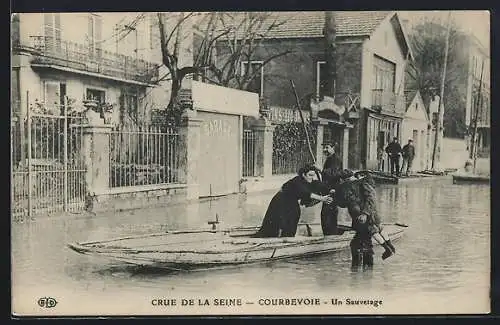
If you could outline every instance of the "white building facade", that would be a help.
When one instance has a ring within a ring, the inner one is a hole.
[[[48,114],[55,114],[66,98],[79,102],[92,98],[102,103],[114,104],[113,119],[118,120],[125,115],[141,119],[152,109],[162,109],[168,104],[170,88],[168,82],[158,83],[159,79],[166,74],[165,68],[161,66],[162,58],[160,45],[157,13],[28,13],[14,14],[12,18],[12,96],[13,111],[24,116],[27,107],[36,101],[44,104]],[[189,44],[190,39],[186,38],[184,44]]]

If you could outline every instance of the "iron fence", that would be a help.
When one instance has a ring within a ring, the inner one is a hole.
[[[285,152],[280,153],[273,149],[272,164],[272,174],[278,174],[276,175],[297,173],[300,168],[307,164],[313,164],[311,156],[309,152],[308,145],[306,140],[296,140],[293,150]]]
[[[243,130],[243,150],[242,177],[250,177],[255,176],[255,133],[251,130]]]
[[[121,125],[112,130],[110,137],[110,187],[120,187],[158,184],[179,183],[179,135],[176,129],[168,127],[155,125],[129,125],[125,126]]]
[[[82,135],[81,125],[84,119],[80,116],[32,114],[28,108],[26,117],[16,116],[11,120],[11,205],[14,218],[20,218],[63,211],[77,211],[83,209],[86,195],[85,176],[85,169],[81,155]]]

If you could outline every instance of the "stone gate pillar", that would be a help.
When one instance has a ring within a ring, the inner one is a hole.
[[[316,137],[316,161],[317,165],[322,167],[324,162],[323,158],[324,158],[323,150],[324,134],[324,125],[318,122],[316,125],[317,132]]]
[[[349,145],[349,130],[351,130],[347,127],[346,126],[343,130],[342,145],[342,165],[343,169],[349,168],[348,167]]]
[[[187,185],[187,199],[190,200],[199,198],[199,171],[200,141],[200,128],[202,120],[197,115],[197,111],[188,108],[183,114],[181,126],[179,129],[179,181]]]
[[[82,133],[82,154],[85,171],[85,180],[87,193],[91,195],[99,195],[103,194],[109,189],[110,169],[110,136],[112,128],[112,125],[101,124],[97,125],[87,124],[89,125],[81,125]]]
[[[253,127],[255,138],[255,176],[268,177],[272,176],[272,165],[273,143],[273,135],[274,127],[268,119],[264,118],[260,118]]]

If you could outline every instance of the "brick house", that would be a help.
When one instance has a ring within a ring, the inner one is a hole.
[[[270,16],[281,22],[279,26],[269,30],[250,60],[241,63],[241,73],[245,73],[246,65],[250,64],[253,69],[261,69],[258,77],[254,79],[247,89],[256,92],[265,99],[271,109],[271,118],[275,123],[284,117],[293,117],[297,114],[291,110],[295,105],[295,98],[290,85],[290,80],[294,80],[302,107],[325,132],[318,132],[318,143],[328,140],[339,143],[345,166],[352,168],[375,168],[377,148],[386,145],[388,140],[394,136],[400,137],[402,119],[405,113],[404,86],[404,72],[407,60],[413,59],[404,28],[397,13],[388,11],[364,12],[346,12],[336,12],[337,73],[335,103],[346,108],[344,113],[336,113],[328,108],[325,102],[322,108],[327,108],[315,114],[310,108],[311,102],[322,98],[325,78],[325,52],[323,32],[325,17],[324,12],[275,12]],[[217,46],[217,63],[224,62],[224,56],[229,54],[222,46]],[[277,57],[263,65],[264,60],[289,49],[291,53]]]

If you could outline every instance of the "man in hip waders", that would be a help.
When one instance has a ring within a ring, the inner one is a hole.
[[[365,175],[358,174],[354,175],[352,171],[348,170],[343,170],[341,177],[341,184],[336,194],[337,203],[341,207],[347,207],[352,220],[352,227],[355,231],[355,235],[350,244],[352,257],[352,269],[355,270],[360,267],[362,262],[364,268],[371,268],[373,265],[373,248],[372,239],[378,242],[385,250],[381,258],[385,260],[396,252],[389,238],[384,232],[381,219],[377,212],[375,186],[373,179],[369,174]]]

